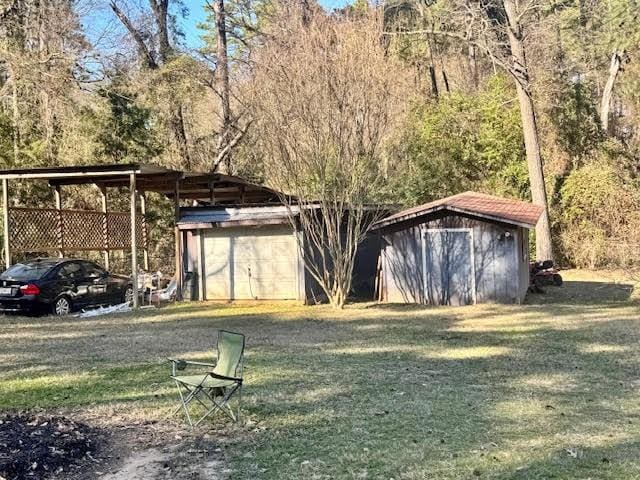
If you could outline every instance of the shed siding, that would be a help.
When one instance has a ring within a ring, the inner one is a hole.
[[[482,221],[458,215],[447,215],[440,218],[383,233],[383,259],[385,300],[389,302],[424,303],[423,286],[421,228],[433,229],[442,228],[469,228],[473,229],[474,247],[474,260],[477,303],[520,303],[526,293],[526,287],[523,293],[523,266],[528,267],[528,260],[523,263],[519,250],[522,232],[528,233],[526,229]]]
[[[528,291],[529,283],[529,264],[530,260],[529,249],[529,230],[524,228],[519,228],[519,239],[517,257],[518,255],[519,276],[518,295],[519,301],[521,304],[524,300]]]
[[[423,303],[424,297],[421,244],[421,232],[418,226],[394,232],[383,237],[383,246],[384,250],[383,261],[385,299],[389,302],[416,303]]]

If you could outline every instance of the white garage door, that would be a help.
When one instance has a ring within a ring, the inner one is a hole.
[[[206,298],[211,300],[220,299],[298,299],[298,260],[296,240],[290,226],[271,226],[253,229],[245,228],[228,228],[207,230],[204,239],[204,253]]]

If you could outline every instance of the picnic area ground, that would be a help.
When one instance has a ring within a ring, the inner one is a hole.
[[[104,432],[104,451],[83,463],[74,473],[75,478],[135,479],[140,478],[287,479],[596,479],[640,478],[640,308],[632,281],[616,273],[567,271],[563,288],[549,287],[545,295],[530,295],[526,305],[483,305],[451,308],[402,305],[354,304],[338,312],[327,306],[308,307],[287,303],[243,304],[185,303],[139,313],[88,318],[0,317],[0,413],[20,410],[67,417]],[[193,431],[169,413],[177,404],[167,356],[210,361],[217,328],[247,334],[242,424],[233,425],[219,416]]]

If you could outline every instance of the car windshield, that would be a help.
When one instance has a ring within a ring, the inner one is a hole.
[[[12,266],[0,275],[0,279],[7,280],[16,280],[20,281],[35,280],[43,277],[51,268],[51,263],[42,262],[44,263],[36,262],[31,263],[19,263]]]

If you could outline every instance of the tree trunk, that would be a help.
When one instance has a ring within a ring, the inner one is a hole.
[[[471,44],[468,47],[468,57],[469,67],[471,72],[472,84],[475,90],[479,85],[479,72],[478,67],[476,46]]]
[[[188,142],[185,125],[184,123],[183,108],[181,104],[172,105],[170,112],[170,117],[171,131],[173,132],[174,138],[182,159],[182,167],[188,170],[192,169],[191,157],[189,151]]]
[[[169,40],[169,36],[167,23],[168,9],[168,0],[150,0],[150,2],[155,18],[158,31],[160,57],[163,63],[167,61],[171,54],[172,50]]]
[[[442,72],[443,82],[445,87],[445,91],[448,93],[450,93],[450,89],[448,79],[446,72],[443,67]]]
[[[437,99],[439,95],[438,86],[437,82],[436,75],[435,67],[431,64],[430,66],[429,64],[429,72],[431,83],[431,87],[432,93],[435,99]]]
[[[612,53],[609,70],[609,75],[602,94],[600,113],[600,120],[602,128],[605,133],[608,133],[609,127],[609,116],[610,108],[614,85],[621,66],[621,56],[617,50]]]
[[[553,259],[553,253],[548,205],[539,140],[534,107],[531,91],[521,26],[519,22],[519,15],[514,0],[503,0],[504,6],[508,21],[507,31],[513,62],[509,73],[515,78],[518,99],[520,108],[532,199],[534,203],[543,207],[543,213],[536,227],[536,258],[540,260]]]
[[[9,72],[12,90],[12,133],[14,160],[14,164],[15,166],[19,165],[20,133],[20,115],[18,101],[18,81],[14,70],[9,64]]]
[[[227,38],[226,25],[226,17],[225,13],[224,0],[215,0],[213,3],[213,8],[216,20],[217,38],[217,59],[216,76],[220,91],[222,114],[222,122],[221,135],[223,140],[222,145],[231,132],[230,93]],[[231,150],[226,155],[227,173],[231,173]]]
[[[154,69],[158,67],[158,65],[154,57],[145,42],[141,32],[137,29],[123,11],[118,6],[115,2],[115,0],[111,0],[110,6],[113,11],[132,37],[137,45],[139,57],[145,66],[150,69]]]

